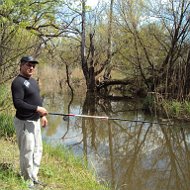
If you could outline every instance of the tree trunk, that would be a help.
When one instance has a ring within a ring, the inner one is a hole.
[[[111,77],[111,73],[112,67],[111,67],[112,51],[112,28],[113,12],[113,4],[114,0],[111,0],[110,5],[109,21],[108,30],[108,42],[107,57],[107,65],[105,69],[104,78],[105,79],[110,79]]]
[[[84,0],[82,0],[82,33],[81,48],[81,59],[82,69],[84,76],[86,80],[86,85],[88,89],[88,86],[89,77],[88,72],[89,74],[88,68],[86,57],[86,33],[85,29],[86,25],[86,10],[85,5],[86,7],[86,1]]]
[[[94,64],[94,47],[93,38],[93,34],[90,34],[90,51],[91,57],[90,61],[89,76],[88,89],[87,87],[88,91],[93,92],[95,91],[95,79]]]

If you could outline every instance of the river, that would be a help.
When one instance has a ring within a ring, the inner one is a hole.
[[[60,143],[69,148],[77,155],[87,160],[89,166],[95,170],[97,177],[100,182],[108,182],[113,190],[190,190],[190,149],[189,145],[190,123],[178,123],[173,124],[167,120],[145,113],[140,109],[141,105],[141,101],[132,100],[122,101],[109,101],[99,100],[92,109],[87,109],[95,102],[90,100],[84,105],[85,97],[76,97],[71,101],[69,96],[56,95],[44,98],[44,105],[48,108],[49,112],[67,113],[78,114],[83,114],[85,109],[87,115],[108,116],[111,118],[117,118],[118,120],[97,119],[91,118],[84,118],[79,116],[67,117],[48,115],[49,125],[43,131],[43,139],[47,142],[53,144]],[[124,121],[119,120],[124,119]]]

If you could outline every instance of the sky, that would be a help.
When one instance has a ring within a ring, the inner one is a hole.
[[[87,0],[87,5],[94,7],[96,6],[99,0]]]
[[[111,1],[109,0],[87,0],[87,4],[86,2],[87,5],[92,7],[93,8],[99,3],[97,2],[105,3]]]

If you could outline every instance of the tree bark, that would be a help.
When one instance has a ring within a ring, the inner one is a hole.
[[[94,63],[94,49],[95,51],[93,40],[93,35],[91,32],[90,37],[90,51],[91,57],[90,61],[89,76],[88,89],[90,92],[94,92],[95,90],[95,78]]]
[[[86,57],[86,29],[85,31],[86,23],[86,10],[85,5],[86,7],[86,1],[84,0],[82,0],[82,33],[81,48],[81,59],[82,69],[86,82],[87,89],[88,87],[89,75],[87,74],[89,73],[88,68]]]
[[[105,80],[99,83],[99,86],[98,84],[97,89],[99,89],[107,87],[111,85],[127,85],[132,84],[135,82],[133,81],[132,81],[128,79],[126,80]]]
[[[112,66],[111,68],[112,52],[112,28],[113,12],[113,4],[114,0],[111,0],[110,3],[110,9],[109,18],[108,33],[108,42],[107,57],[107,63],[104,74],[104,79],[109,79],[111,78],[111,74]]]

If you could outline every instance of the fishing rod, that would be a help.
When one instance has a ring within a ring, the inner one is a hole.
[[[75,117],[88,118],[101,119],[108,120],[112,120],[125,121],[139,123],[146,123],[153,124],[164,125],[168,125],[169,127],[169,124],[165,123],[152,122],[144,121],[137,120],[133,120],[118,118],[111,118],[107,116],[100,116],[88,115],[72,114],[57,113],[49,112],[48,114],[50,115],[63,116],[63,118],[66,117]]]

